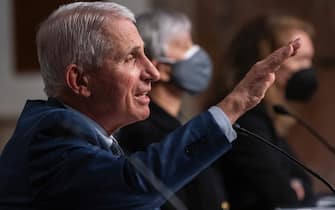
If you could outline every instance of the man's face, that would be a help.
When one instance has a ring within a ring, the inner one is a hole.
[[[98,114],[97,120],[108,130],[118,128],[130,123],[147,118],[150,113],[148,105],[150,100],[147,94],[151,89],[151,81],[155,81],[159,79],[159,74],[157,70],[147,58],[144,53],[144,47],[143,42],[135,26],[131,21],[124,19],[120,19],[107,22],[107,32],[110,36],[112,40],[113,48],[112,52],[105,58],[102,69],[93,74],[91,78],[91,97],[93,106]]]

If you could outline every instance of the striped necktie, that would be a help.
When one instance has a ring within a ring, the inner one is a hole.
[[[110,138],[112,141],[112,145],[111,143],[110,148],[113,154],[118,155],[124,155],[124,153],[122,149],[115,138],[111,136]]]

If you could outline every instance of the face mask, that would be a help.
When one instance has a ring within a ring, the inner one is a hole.
[[[288,81],[286,87],[286,99],[293,101],[304,102],[306,102],[311,99],[311,98],[317,89],[318,85],[318,81],[316,77],[315,70],[311,67],[295,72]]]
[[[202,49],[198,46],[194,46],[190,49],[186,53],[185,59],[171,64],[172,68],[172,82],[184,90],[191,94],[195,94],[199,93],[203,91],[207,88],[211,78],[212,72],[212,64],[211,60],[205,50]]]

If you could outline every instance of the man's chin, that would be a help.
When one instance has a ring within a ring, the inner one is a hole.
[[[146,120],[150,115],[150,111],[149,107],[145,110],[143,110],[135,115],[136,116],[132,122],[130,123],[134,123],[140,121]]]
[[[144,114],[143,112],[143,116],[142,114],[139,120],[140,121],[147,119],[150,115],[150,111],[148,107],[148,109]]]

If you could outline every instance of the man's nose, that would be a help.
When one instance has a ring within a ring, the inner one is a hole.
[[[160,74],[156,67],[154,66],[150,60],[146,57],[145,59],[145,63],[144,68],[145,66],[145,72],[149,80],[150,79],[151,81],[155,81],[159,80],[160,76]]]

